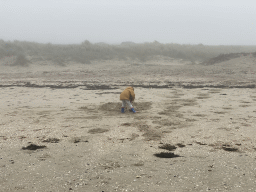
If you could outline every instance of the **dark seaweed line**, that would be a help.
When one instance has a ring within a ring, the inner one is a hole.
[[[25,83],[27,84],[18,85],[20,84],[2,85],[0,83],[0,87],[4,88],[7,87],[24,87],[39,88],[43,88],[62,89],[68,89],[73,88],[84,87],[83,90],[98,90],[102,89],[104,90],[119,89],[116,87],[114,87],[110,85],[86,85],[88,84],[80,85],[42,85],[32,84],[29,82]],[[130,86],[144,88],[159,88],[166,89],[173,88],[173,86],[185,88],[184,89],[209,88],[256,88],[255,84],[245,85],[236,86],[218,85],[182,85],[179,83],[175,84],[171,83],[172,84],[160,85],[147,85],[129,84],[130,85],[125,84],[121,84],[119,85],[115,84],[115,86]]]

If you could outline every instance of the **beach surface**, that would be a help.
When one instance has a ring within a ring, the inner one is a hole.
[[[177,61],[154,60],[144,63],[112,60],[86,64],[70,63],[65,66],[59,66],[49,62],[35,62],[26,67],[11,66],[5,61],[1,62],[0,83],[0,191],[52,192],[77,191],[95,192],[132,191],[138,192],[201,191],[256,191],[256,59],[251,55],[244,55],[237,58],[206,65]],[[131,113],[127,108],[124,114],[121,113],[120,93],[128,86],[134,86],[136,98],[133,104],[137,113]]]

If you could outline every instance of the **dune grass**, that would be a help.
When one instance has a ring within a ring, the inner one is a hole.
[[[0,59],[9,56],[15,56],[16,60],[14,65],[28,66],[29,61],[27,57],[32,57],[38,60],[50,60],[60,65],[65,65],[68,61],[72,61],[84,64],[89,64],[93,61],[110,60],[114,59],[123,60],[137,60],[141,62],[145,62],[151,60],[157,56],[162,56],[168,59],[180,59],[193,62],[202,62],[222,54],[246,52],[249,53],[256,52],[256,46],[213,46],[198,44],[199,45],[181,44],[175,44],[171,43],[167,44],[162,44],[156,41],[149,43],[144,43],[138,44],[131,42],[124,42],[118,45],[114,45],[103,43],[91,43],[87,40],[79,44],[70,44],[66,45],[50,44],[52,43],[45,44],[33,42],[21,41],[6,41],[0,40]]]

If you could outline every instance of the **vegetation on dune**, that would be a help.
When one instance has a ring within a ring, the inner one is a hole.
[[[16,60],[13,65],[27,66],[29,62],[28,57],[32,57],[38,60],[50,60],[59,65],[65,65],[67,62],[72,61],[85,64],[89,64],[93,61],[117,59],[122,60],[137,60],[144,62],[154,59],[157,56],[162,56],[168,59],[181,59],[193,62],[200,62],[208,60],[221,54],[247,52],[256,52],[256,46],[209,46],[200,44],[196,45],[185,45],[169,43],[171,44],[162,44],[156,41],[149,43],[144,43],[138,44],[131,42],[124,42],[119,45],[112,45],[104,43],[97,43],[93,44],[86,40],[80,44],[59,45],[50,43],[46,44],[22,41],[6,41],[0,40],[0,59],[9,56],[14,56]]]
[[[18,54],[16,57],[16,58],[13,64],[11,65],[16,66],[27,66],[30,62],[26,57],[24,54]]]

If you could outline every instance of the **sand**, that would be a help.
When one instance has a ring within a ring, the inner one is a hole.
[[[75,191],[102,192],[123,191],[150,192],[161,191],[165,192],[176,191],[256,191],[255,175],[256,164],[255,160],[256,156],[256,93],[255,58],[250,56],[241,57],[210,65],[192,64],[180,61],[164,62],[151,61],[146,63],[132,63],[120,61],[109,61],[95,62],[89,65],[85,65],[73,63],[66,66],[57,66],[50,63],[34,63],[27,67],[11,67],[2,63],[0,77],[0,111],[0,191]],[[124,114],[120,113],[121,103],[119,99],[120,92],[130,85],[134,85],[136,97],[133,108],[138,111],[135,115],[127,110]]]

